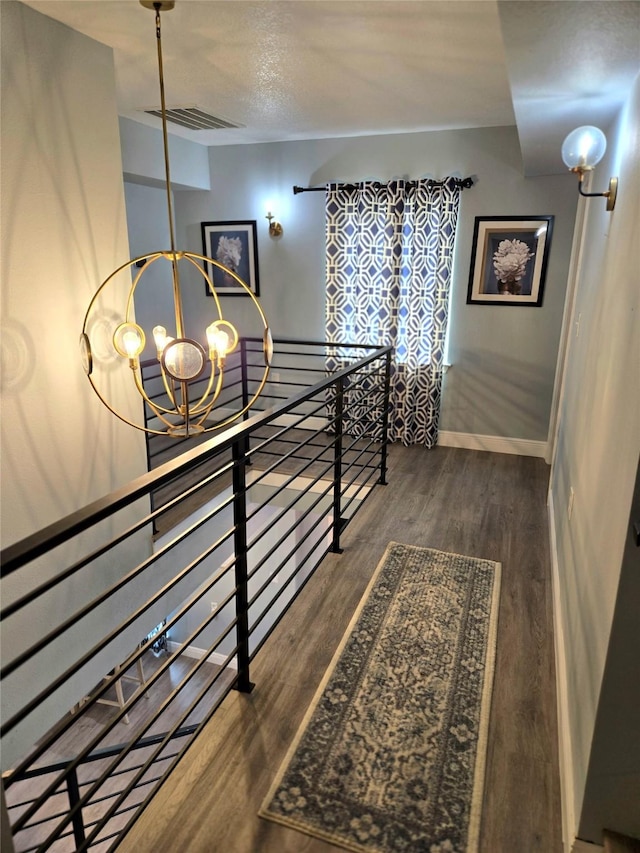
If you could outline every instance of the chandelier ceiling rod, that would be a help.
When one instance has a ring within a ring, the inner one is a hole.
[[[161,115],[163,143],[168,220],[170,241],[173,288],[176,307],[177,337],[182,338],[184,334],[184,322],[180,292],[180,282],[176,251],[171,182],[166,107],[161,26],[161,10],[168,11],[174,8],[175,2],[171,0],[163,2],[156,0],[150,3],[141,1],[141,5],[147,8],[152,8],[155,12],[158,72],[161,108]]]

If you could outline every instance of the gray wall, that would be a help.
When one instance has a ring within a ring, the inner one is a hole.
[[[125,180],[165,189],[166,179],[162,133],[156,129],[124,117],[119,117],[123,171]],[[210,189],[207,148],[171,134],[168,142],[171,184],[174,188],[203,189]]]
[[[170,242],[166,195],[166,189],[124,182],[129,242],[131,258],[170,248]],[[141,359],[156,358],[156,349],[153,337],[149,332],[156,325],[164,325],[170,334],[175,336],[175,318],[171,271],[171,265],[162,258],[145,268],[137,287],[135,297],[135,308],[136,320],[146,332],[146,344]]]
[[[1,2],[2,23],[2,359],[2,546],[7,546],[124,485],[146,469],[143,436],[113,417],[94,394],[81,367],[78,340],[88,302],[102,280],[128,257],[128,251],[112,50],[18,3]],[[42,636],[43,626],[54,627],[73,606],[120,576],[125,560],[92,572],[39,600],[26,614],[18,614],[3,624],[2,649],[7,658]],[[86,647],[112,624],[115,607],[41,655],[2,686],[3,713],[11,713],[75,658],[75,649]],[[93,672],[83,671],[48,703],[44,703],[3,741],[3,766],[8,766],[134,646],[124,637],[127,648],[108,648]],[[60,548],[29,570],[2,580],[3,603],[59,570],[71,552]],[[112,368],[108,383],[118,406],[128,415],[140,408],[139,397],[131,386],[128,364]],[[130,562],[150,551],[149,536],[137,537],[126,556]],[[90,551],[104,538],[106,524],[84,534],[83,547]],[[133,507],[122,523],[131,523],[145,507]]]
[[[638,803],[631,800],[633,784],[638,785],[640,729],[636,712],[635,739],[626,741],[630,756],[635,755],[635,769],[625,785],[622,765],[615,771],[601,759],[608,742],[612,755],[620,755],[622,730],[612,725],[612,715],[599,730],[599,744],[594,744],[594,730],[599,701],[604,714],[610,698],[602,694],[603,679],[613,662],[607,656],[613,626],[617,626],[616,666],[638,672],[637,601],[635,626],[630,628],[622,610],[618,621],[621,570],[634,483],[640,451],[640,299],[638,234],[640,187],[640,76],[623,112],[608,133],[608,152],[593,175],[593,190],[607,187],[609,176],[619,176],[620,183],[616,210],[607,213],[603,199],[582,200],[586,213],[583,229],[576,235],[581,259],[577,274],[575,307],[560,405],[557,448],[551,472],[552,531],[556,544],[556,632],[559,643],[559,683],[564,773],[575,832],[581,815],[587,839],[599,842],[607,812],[594,809],[598,799],[590,786],[589,815],[581,812],[587,781],[601,790],[614,783],[622,798],[617,818],[624,812],[627,823],[608,827],[640,835]],[[637,710],[640,700],[637,680],[629,679],[626,701]],[[571,488],[574,492],[572,513],[567,512]],[[631,571],[640,571],[637,551]],[[591,754],[597,746],[599,759]]]
[[[640,466],[635,483],[633,506],[627,529],[626,544],[595,723],[579,828],[579,837],[595,840],[600,839],[603,828],[613,828],[640,839],[640,667],[638,643],[638,604],[640,600],[640,551],[632,533],[632,523],[640,523]]]
[[[453,366],[445,376],[441,429],[453,431],[546,441],[576,204],[575,182],[570,175],[529,178],[522,177],[516,128],[493,128],[210,148],[211,192],[176,192],[177,241],[193,251],[201,251],[200,222],[255,219],[258,223],[261,300],[275,335],[324,338],[325,231],[323,193],[292,195],[292,185],[320,185],[332,180],[389,179],[395,176],[432,177],[475,175],[476,185],[462,195],[452,295],[449,355]],[[543,308],[466,305],[474,216],[554,214],[555,222]],[[254,327],[247,299],[225,299],[224,307],[243,327]],[[268,199],[272,200],[273,212],[284,226],[284,236],[276,240],[269,237],[265,217]],[[203,287],[195,286],[190,311],[197,315],[204,309]]]

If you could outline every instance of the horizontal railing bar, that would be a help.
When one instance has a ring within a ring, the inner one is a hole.
[[[296,552],[299,547],[307,543],[299,542],[294,549],[290,550],[285,558],[283,558],[276,568],[272,570],[268,577],[254,594],[248,602],[249,607],[253,606],[258,599],[268,587],[275,576],[283,569],[287,562]],[[309,534],[332,512],[332,507],[328,507],[324,513],[320,514],[310,529]],[[312,511],[310,507],[304,514],[298,523],[307,518]],[[258,570],[257,566],[249,577],[254,577]],[[286,539],[286,535],[282,539],[280,545]],[[260,567],[266,562],[262,560]],[[323,535],[328,534],[327,530]],[[270,605],[274,602],[271,600]]]
[[[101,691],[98,695],[98,696],[107,691],[111,685],[111,682],[108,682],[105,686],[103,691]],[[206,551],[204,555],[202,555],[202,559],[204,559],[204,557],[208,556],[207,552]],[[220,579],[218,578],[217,578],[213,581],[212,585]],[[140,656],[143,652],[144,654],[144,649],[140,652]],[[113,676],[112,681],[116,679]],[[192,568],[195,567],[192,563]],[[280,515],[284,515],[284,511],[283,513]],[[312,460],[309,464],[311,464]],[[215,546],[218,547],[218,545]],[[316,503],[318,502],[317,500]],[[218,544],[220,544],[219,542]],[[180,579],[179,577],[178,579]],[[148,604],[147,606],[149,606]],[[295,504],[295,501],[294,502]],[[314,505],[315,507],[315,504]]]
[[[46,765],[41,765],[35,768],[28,769],[11,779],[13,783],[66,770],[72,758],[68,758]],[[106,759],[116,754],[123,748],[124,744],[120,744],[101,748],[83,757],[82,765]],[[161,734],[148,736],[135,744],[134,749],[141,749],[159,742]],[[195,724],[185,727],[184,731],[176,732],[175,738],[191,735],[195,729]],[[10,809],[32,802],[32,799],[6,806]],[[130,772],[128,767],[111,774],[115,776]],[[89,784],[94,780],[83,780],[78,782],[80,787]],[[58,795],[64,795],[65,791],[60,791]]]
[[[112,799],[120,793],[116,791],[98,797],[91,800],[90,807],[93,808],[97,805]],[[150,779],[139,782],[135,789],[136,790],[159,780],[162,777],[158,776],[159,777],[151,777]],[[93,821],[88,821],[84,823],[85,830],[92,826],[96,825],[100,822],[99,818]],[[133,808],[137,807],[138,804],[134,804]],[[110,779],[116,774],[111,774]],[[128,806],[125,810],[129,810]],[[122,813],[121,811],[116,814]]]
[[[97,750],[88,755],[83,763],[99,761],[117,754],[124,745],[119,743],[119,745],[104,747]],[[150,735],[136,742],[134,749],[142,749],[154,745],[159,742],[162,734]],[[178,731],[175,736],[176,738],[187,737],[195,731],[195,724],[191,724]],[[128,772],[128,768],[121,771],[116,771],[116,775],[121,772]],[[84,780],[81,785],[87,784]]]
[[[234,500],[231,496],[210,513],[196,522],[174,539],[148,557],[121,579],[53,629],[36,643],[4,666],[0,672],[0,679],[4,679],[79,621],[85,617],[132,581],[151,567],[162,557],[169,552],[186,537],[201,527],[223,508]],[[108,645],[121,631],[128,627],[180,581],[187,577],[211,552],[208,548],[198,560],[194,560],[130,617],[128,622],[122,623],[81,659],[73,671],[67,670],[60,682],[45,695],[38,697],[38,704],[92,658],[104,645]],[[13,728],[15,717],[4,724],[0,732],[4,735]],[[231,535],[232,531],[217,541],[217,548]]]
[[[142,800],[119,809],[111,816],[110,821],[139,807]],[[99,827],[98,836],[101,830],[107,826],[101,817],[95,819],[84,823],[84,828],[86,832],[90,827]],[[90,846],[94,846],[94,844],[101,844],[110,838],[118,834],[117,831],[106,836],[96,837]],[[91,806],[96,802],[102,802],[102,797],[100,800],[92,801]],[[109,797],[110,799],[118,794],[111,794]],[[147,783],[141,783],[140,787]]]
[[[310,438],[301,443],[295,439],[289,438],[284,435],[278,438],[278,441],[284,444],[293,445],[294,450],[302,446],[316,448],[332,449],[332,444],[323,444],[312,441]],[[260,452],[265,454],[274,455],[278,452],[263,447]],[[259,439],[267,439],[266,436],[255,435],[254,438]],[[294,427],[287,430],[294,429],[299,429],[299,427]],[[296,457],[294,458],[309,458],[307,457]],[[326,426],[322,431],[326,432]],[[316,436],[319,433],[315,432]]]
[[[250,661],[254,660],[256,656],[272,633],[282,620],[284,616],[288,611],[292,604],[296,601],[299,594],[314,574],[320,564],[330,550],[330,543],[322,552],[315,563],[310,570],[308,574],[302,581],[297,591],[298,595],[294,596],[284,605],[275,622],[269,628],[261,639],[257,643],[250,656]]]
[[[175,653],[146,681],[147,689],[134,697],[136,702],[129,701],[103,729],[66,768],[65,777],[80,765],[83,754],[93,751],[100,742],[148,690],[164,673],[179,655]],[[93,794],[132,750],[135,742],[132,741],[125,745],[91,789],[80,797],[54,835],[48,837],[47,843],[54,840],[73,816],[87,804]],[[162,716],[173,700],[208,660],[204,656],[185,676],[178,686],[166,696],[154,713],[144,721],[144,724],[138,733],[138,739]],[[14,831],[19,830],[37,811],[45,800],[61,783],[55,779],[26,812],[14,824]],[[213,617],[210,615],[186,642],[185,646],[201,633]],[[179,720],[179,724],[187,719],[201,699],[197,699]],[[205,693],[214,685],[225,669],[221,668],[206,687]],[[237,646],[225,663],[224,668],[237,651]],[[223,695],[226,696],[231,689],[230,685],[227,690],[223,687]],[[233,621],[224,635],[229,632],[233,626]],[[181,726],[173,726],[174,730]]]
[[[306,367],[297,365],[293,366],[289,365],[281,365],[274,361],[272,362],[270,370],[273,372],[286,371],[297,374],[302,373],[322,374],[324,377],[328,373],[327,368],[323,365],[319,365],[316,367]],[[248,364],[247,368],[254,368],[258,369],[261,365],[257,364]],[[282,384],[287,381],[281,378],[279,381],[271,380],[275,384]],[[325,358],[322,356],[313,356],[316,358]]]
[[[118,798],[103,817],[104,824],[110,818],[118,807],[133,789],[157,756],[171,739],[173,734],[189,716],[207,694],[215,682],[215,677],[211,683],[204,686],[198,693],[195,700],[178,721],[166,734],[155,754],[150,757],[120,794]],[[195,665],[185,678],[184,683],[188,682],[207,662],[207,656],[203,656]],[[94,830],[78,849],[78,853],[87,848],[99,832]],[[147,730],[159,716],[155,714],[149,723],[145,724],[142,731]],[[125,747],[124,755],[118,756],[116,766],[129,752],[132,747]],[[223,695],[215,706],[217,708],[222,700],[232,688],[231,684],[227,689],[223,691]],[[84,805],[82,801],[86,794],[77,805],[76,810]],[[108,770],[103,776],[103,782],[109,777]],[[169,706],[165,701],[162,706]],[[72,817],[71,811],[68,820]],[[167,773],[171,772],[170,768]],[[198,731],[200,730],[201,722]]]
[[[305,393],[297,394],[284,403],[266,412],[255,415],[235,426],[231,426],[221,435],[214,437],[197,448],[182,455],[179,460],[172,460],[121,488],[12,545],[4,549],[0,555],[2,563],[1,576],[6,576],[21,566],[85,530],[90,526],[102,520],[168,482],[177,474],[187,473],[199,464],[202,459],[211,455],[213,451],[229,449],[236,440],[249,434],[255,427],[290,411],[304,401],[310,394],[314,395],[330,385],[341,375],[347,376],[351,368],[345,368],[332,377],[320,381]],[[362,366],[380,357],[393,349],[389,346],[381,348],[368,357]]]
[[[310,457],[299,454],[295,452],[297,448],[293,448],[288,458],[290,460],[297,460],[308,461]],[[277,450],[266,449],[261,451],[261,455],[272,457],[277,459],[279,456]],[[314,461],[327,461],[322,458],[323,454],[314,457]],[[325,445],[324,449],[331,452],[333,445]],[[321,445],[309,445],[315,448]]]
[[[301,458],[306,459],[310,458],[306,456],[303,457],[295,456],[295,451],[303,447],[311,446],[320,448],[324,445],[316,444],[310,445],[310,440],[326,434],[327,426],[335,423],[335,417],[331,421],[327,421],[327,425],[321,426],[314,430],[309,430],[310,434],[308,438],[295,444],[293,439],[288,440],[288,444],[294,444],[292,448],[285,453],[280,455],[281,463],[286,462],[294,458],[298,459]],[[292,426],[288,426],[284,427],[277,433],[269,438],[263,439],[259,444],[255,444],[251,449],[250,456],[252,459],[260,453],[268,453],[273,456],[274,452],[267,449],[269,445],[274,444],[279,441],[284,441],[283,437],[290,433],[293,429],[297,429],[297,423]],[[253,481],[254,485],[272,473],[279,465],[271,465],[263,470],[260,476]],[[333,445],[333,440],[324,447],[331,449]]]
[[[278,431],[271,436],[264,438],[261,444],[254,445],[251,449],[250,455],[253,456],[261,451],[262,447],[279,440],[281,436],[291,432],[291,430],[297,428],[300,423],[312,416],[316,412],[324,408],[326,404],[322,402],[314,409],[309,413],[291,415],[299,419],[293,424],[288,424],[277,428]],[[316,437],[324,432],[324,427],[312,431],[312,435],[307,438]],[[308,402],[317,402],[311,400]]]
[[[305,347],[314,346],[333,348],[358,349],[379,350],[390,351],[392,347],[385,345],[379,346],[368,344],[347,343],[341,342],[325,341],[307,340],[295,338],[283,337],[274,337],[273,340],[274,345],[288,345]],[[262,346],[262,339],[255,336],[245,336],[244,340],[248,343],[257,343]],[[305,349],[302,354],[306,353]]]
[[[42,825],[63,817],[67,815],[68,807],[63,810],[63,811],[55,813],[31,822],[25,825],[20,831],[23,832],[31,830]],[[68,795],[64,792],[60,792],[60,795],[67,797],[67,803],[68,801]],[[7,806],[7,811],[14,807]],[[30,803],[33,801],[26,801],[25,805]]]
[[[273,487],[274,491],[272,491],[267,499],[247,516],[247,520],[253,519],[260,511],[265,506],[273,502],[273,498],[290,488],[293,482],[301,476],[305,470],[319,460],[315,459],[310,459],[308,465],[302,467],[300,470],[290,475],[289,479],[277,487]],[[299,499],[299,494],[283,511],[272,520],[272,524],[276,524]],[[327,465],[320,473],[320,475],[328,472],[333,467],[333,461],[327,463]],[[323,481],[322,475],[314,479],[310,478],[312,484],[314,485]],[[264,534],[261,534],[252,539],[251,544],[254,544]],[[332,487],[331,481],[324,481],[329,483],[328,488]]]
[[[332,369],[326,366],[310,367],[293,366],[284,364],[280,365],[272,363],[271,367],[271,371],[279,372],[281,371],[293,374],[305,373],[322,374],[326,377],[329,377],[336,373],[339,368]],[[379,371],[375,370],[365,374],[368,376],[380,376],[384,377],[384,371]],[[288,380],[282,378],[278,381],[270,380],[275,385],[288,384]],[[253,368],[257,370],[261,368],[260,363],[246,365],[248,369]],[[357,364],[360,359],[354,359],[349,363]],[[341,362],[347,360],[340,358]]]
[[[212,474],[187,489],[178,496],[155,510],[140,521],[129,527],[122,533],[112,539],[48,581],[32,589],[23,596],[5,607],[0,614],[0,619],[6,619],[19,609],[31,603],[37,598],[71,576],[75,573],[103,555],[113,547],[120,544],[132,535],[147,526],[164,513],[178,505],[233,469],[233,462],[229,462]],[[231,497],[218,506],[203,520],[207,521],[233,501]],[[184,533],[188,534],[198,528],[190,528]],[[174,546],[181,540],[172,540]]]
[[[353,436],[353,441],[343,452],[343,458],[345,458],[348,453],[358,453],[354,458],[349,460],[348,464],[350,467],[358,461],[364,452],[376,453],[381,442],[370,436],[360,436],[362,437]],[[353,423],[360,423],[360,421],[369,416],[369,412],[367,412]],[[368,442],[362,447],[355,446],[365,441]],[[370,448],[376,444],[376,449],[370,451]]]
[[[342,497],[351,486],[358,483],[358,477],[360,473],[370,469],[375,471],[380,466],[369,463],[360,463],[357,468],[355,475],[352,480],[347,480],[346,476],[349,471],[357,465],[357,459],[352,462],[348,462],[343,472],[342,484],[346,483],[345,488],[341,492]],[[366,453],[371,455],[371,460],[377,455],[376,450],[364,449],[359,455],[361,456]]]
[[[350,519],[346,516],[346,512],[354,501],[357,499],[358,492],[365,488],[369,482],[373,477],[375,472],[373,470],[363,483],[359,484],[355,494],[349,499],[347,501],[343,508],[343,512],[347,520],[347,524]],[[355,509],[357,510],[361,504]]]
[[[73,724],[74,720],[71,718],[65,722],[64,719],[59,728],[54,729],[49,738],[43,739],[38,745],[34,753],[27,757],[12,773],[18,776],[28,764],[33,762],[45,752],[47,748],[67,731]],[[205,594],[220,580],[230,571],[231,567],[227,566],[222,568],[213,581],[203,590],[200,587],[200,595],[193,601],[189,601],[184,604],[175,612],[173,617],[166,622],[165,629],[167,631],[172,627],[190,610],[193,605],[201,596]],[[89,747],[85,748],[85,752],[96,748],[98,744],[115,725],[125,715],[126,711],[121,711],[103,731],[98,738],[94,738]],[[147,688],[144,692],[148,692],[149,687],[163,674],[167,671],[171,664],[177,657],[173,656],[154,673],[146,682]],[[89,699],[85,706],[91,707],[97,700],[101,696],[109,689],[115,679],[114,675],[105,680],[104,686]],[[132,666],[144,653],[146,649],[143,647],[132,654],[125,663],[126,668]],[[190,642],[199,635],[199,631],[188,640]],[[209,621],[213,619],[216,614],[210,614]],[[11,784],[13,778],[13,774],[6,785]],[[218,541],[228,538],[228,533]],[[63,674],[69,677],[70,670]],[[72,675],[76,670],[74,665],[71,673]],[[228,594],[231,597],[234,590]],[[215,544],[213,550],[219,545]],[[57,689],[58,684],[52,689]],[[23,719],[20,715],[18,719]],[[140,697],[145,694],[141,693]],[[146,606],[150,606],[149,602]],[[62,683],[67,679],[63,679]]]
[[[333,485],[330,481],[328,486],[323,492],[319,493],[317,498],[305,512],[303,516],[295,522],[287,532],[281,536],[277,542],[261,559],[251,570],[248,575],[249,579],[253,578],[266,562],[284,542],[290,534],[313,510],[327,495],[333,489]],[[294,507],[300,498],[298,495],[292,502],[283,509],[272,523],[272,526],[287,515]],[[265,530],[250,543],[252,548],[265,532]],[[249,601],[249,607],[255,601],[256,595],[256,593]],[[285,564],[286,562],[280,564],[275,574],[279,572]]]
[[[89,849],[93,847],[98,845],[102,845],[112,839],[120,835],[120,831],[116,830],[108,834],[97,839],[91,844]],[[116,849],[117,845],[116,847],[112,846],[108,849],[107,853],[111,851]]]
[[[297,428],[315,412],[323,411],[323,428],[311,432],[311,439],[327,433],[336,423],[337,418],[326,417],[327,407],[334,405],[334,397],[325,393],[333,390],[335,384],[341,377],[346,380],[348,395],[348,405],[345,419],[351,429],[366,421],[375,419],[369,416],[384,404],[385,395],[372,379],[383,374],[366,371],[366,367],[374,365],[377,361],[389,357],[392,347],[375,348],[369,345],[358,345],[338,344],[331,342],[313,342],[299,341],[303,345],[323,347],[323,353],[310,353],[306,351],[303,355],[317,358],[328,357],[338,358],[342,366],[348,361],[341,355],[327,354],[327,349],[354,349],[369,350],[370,354],[357,361],[357,370],[350,365],[337,368],[330,377],[322,367],[301,368],[309,373],[320,374],[325,377],[311,387],[298,381],[286,381],[279,384],[289,387],[301,387],[306,390],[264,411],[254,414],[244,421],[187,453],[182,458],[158,466],[154,473],[160,475],[150,480],[148,474],[123,489],[111,494],[123,503],[114,502],[102,517],[95,515],[87,527],[118,511],[147,493],[143,491],[136,493],[135,486],[143,481],[147,482],[149,494],[176,480],[202,464],[231,449],[237,440],[242,442],[241,447],[249,448],[248,439],[253,443],[259,438],[259,444],[244,453],[241,449],[239,465],[246,459],[250,463],[258,452],[274,456],[273,448],[278,440],[288,447],[287,453],[280,456],[280,461],[271,465],[246,487],[245,492],[257,485],[272,472],[277,472],[284,459],[305,462],[270,494],[270,498],[254,509],[248,518],[252,518],[273,500],[274,496],[281,493],[313,465],[323,465],[320,475],[307,476],[310,487],[327,482],[327,488],[312,492],[316,499],[302,512],[298,512],[296,519],[280,537],[278,541],[251,571],[250,577],[256,577],[256,573],[263,569],[286,540],[326,499],[333,486],[331,478],[326,481],[321,477],[331,469],[334,460],[323,458],[334,453],[337,437],[331,437],[328,443],[319,443],[309,440],[296,442],[290,438],[290,431]],[[82,783],[82,787],[90,785],[89,789],[39,849],[48,849],[48,844],[59,838],[69,837],[70,833],[63,833],[64,829],[85,806],[104,802],[115,797],[115,801],[103,817],[85,826],[95,828],[77,850],[85,850],[93,846],[96,838],[116,815],[135,810],[136,814],[129,820],[124,829],[106,837],[124,837],[141,811],[145,808],[155,791],[151,791],[143,800],[125,808],[119,808],[136,788],[153,785],[167,775],[160,775],[145,781],[141,781],[151,766],[157,762],[173,762],[166,773],[170,773],[197,735],[210,719],[229,692],[236,685],[239,675],[230,678],[227,684],[218,682],[228,670],[228,666],[237,656],[240,639],[227,657],[224,665],[198,692],[196,698],[169,731],[153,737],[161,739],[145,745],[155,747],[144,763],[117,770],[133,749],[141,748],[140,737],[124,745],[124,749],[108,757],[114,759],[102,774],[91,783]],[[250,606],[255,606],[259,598],[263,596],[272,580],[295,555],[300,555],[300,565],[295,567],[250,628],[248,636],[253,636],[255,631],[278,602],[284,605],[281,612],[257,644],[248,660],[252,660],[287,612],[299,592],[307,583],[330,548],[330,543],[323,549],[322,544],[325,538],[330,539],[331,530],[324,527],[330,511],[318,512],[310,528],[305,531],[305,538],[290,548],[288,554],[282,557],[276,569],[269,569],[269,578],[251,598]],[[342,448],[340,458],[344,460],[341,482],[337,492],[341,497],[340,510],[343,514],[355,501],[359,501],[351,517],[344,520],[345,527],[359,509],[370,492],[366,491],[363,498],[359,497],[372,479],[381,470],[380,466],[373,464],[379,454],[383,465],[385,460],[382,451],[374,445],[380,443],[374,439],[362,446],[367,435],[366,428],[361,436],[354,436],[348,447]],[[227,595],[224,602],[203,620],[179,648],[147,683],[144,689],[135,692],[125,705],[111,725],[107,726],[84,750],[84,757],[101,742],[126,713],[138,703],[154,683],[180,656],[182,650],[192,643],[236,596],[238,591],[235,587]],[[186,675],[164,701],[138,735],[144,735],[162,716],[179,694],[184,690],[212,653],[238,625],[237,615],[229,623],[202,658]],[[176,727],[191,715],[217,683],[219,694],[199,724],[193,724],[196,728],[182,749],[169,755],[160,756],[175,736]],[[218,583],[229,573],[235,564],[235,559],[230,563],[226,560],[221,569],[204,588],[198,587],[164,627],[165,632],[194,607]],[[220,538],[214,547],[206,549],[180,571],[177,577],[159,591],[156,596],[164,595],[193,571],[231,536],[236,528],[232,525]],[[102,796],[91,800],[97,791],[111,775],[130,775],[133,771],[134,777],[119,794]],[[307,488],[301,490],[279,512],[275,520],[271,518],[268,525],[264,526],[252,540],[249,549],[256,546],[269,528],[291,511],[311,491]],[[271,425],[279,416],[292,412],[297,419],[294,425],[289,425],[269,438],[262,438],[256,434],[260,428]],[[155,596],[144,604],[115,631],[101,641],[99,649],[109,644],[123,630],[130,626],[158,601]],[[43,545],[41,552],[25,558],[28,549],[22,553],[22,562],[34,559],[84,529],[85,520],[80,518],[80,529],[60,533],[60,539]],[[280,601],[283,595],[303,571],[307,574],[288,602]],[[65,680],[86,664],[96,652],[95,647],[89,654],[87,659],[77,663],[59,677]],[[81,764],[76,757],[71,765],[65,765],[62,781],[56,780],[49,787],[55,789],[64,782],[64,778]],[[142,647],[127,658],[122,666],[127,669],[145,653],[147,647]],[[118,582],[114,591],[122,589],[137,576],[132,572]],[[194,526],[182,536],[172,540],[173,547],[196,530]],[[74,617],[70,624],[88,616],[83,607]],[[93,609],[106,601],[111,593],[107,590],[107,597],[101,600],[101,596],[91,603]],[[227,504],[224,500],[211,514],[210,518],[230,504],[232,497]],[[303,413],[296,411],[297,407],[318,404],[310,411]],[[169,508],[169,502],[154,512],[154,517],[167,512]],[[148,569],[154,563],[145,561],[133,571]],[[54,683],[46,692],[47,697],[62,685]],[[110,496],[94,503],[102,513],[104,503]],[[102,695],[116,679],[115,674],[98,695]],[[126,539],[124,535],[117,542],[106,545],[105,551]],[[310,565],[315,552],[319,548],[321,552],[316,561]],[[297,343],[294,339],[282,339],[285,345]],[[300,456],[303,449],[312,451],[311,456]],[[22,765],[26,766],[35,759],[32,754]],[[7,574],[19,567],[6,569],[5,563],[3,574]],[[320,528],[320,536],[311,540],[311,536]],[[78,514],[74,513],[66,518],[77,520]],[[62,732],[57,728],[54,739],[60,737]],[[153,519],[148,515],[140,527]],[[268,395],[268,399],[279,400],[277,395]],[[315,396],[324,393],[323,399],[314,400]],[[227,474],[234,466],[232,462],[226,469]],[[5,554],[15,557],[10,550],[5,549]],[[354,416],[355,407],[359,408],[358,417]],[[347,498],[350,489],[354,490],[353,496]],[[368,389],[364,388],[364,382],[373,386]],[[281,370],[295,369],[282,365]],[[12,548],[28,542],[28,538]],[[39,800],[46,799],[46,790]],[[104,836],[95,843],[104,843]],[[348,473],[353,473],[353,477],[347,480]],[[180,496],[176,500],[176,505],[182,501]],[[67,625],[62,629],[62,633],[71,626]],[[291,352],[298,358],[302,354]],[[161,477],[169,471],[171,476]],[[357,484],[363,476],[365,482]],[[217,471],[213,478],[222,475]],[[379,415],[375,420],[380,425]],[[103,746],[102,751],[111,749]],[[252,339],[261,344],[262,340]],[[372,404],[372,394],[376,399]],[[362,412],[365,399],[367,403]],[[95,695],[91,701],[96,702]]]
[[[329,487],[323,492],[319,493],[317,499],[311,504],[279,539],[277,545],[272,547],[267,554],[263,555],[257,564],[253,566],[248,575],[248,579],[252,579],[275,553],[278,547],[284,543],[293,530],[297,528],[313,511],[333,487],[331,483]],[[295,506],[300,498],[296,497],[285,507],[281,511],[270,524],[271,527],[286,516]],[[269,531],[265,527],[252,541],[249,548],[254,547],[261,538]],[[255,599],[264,591],[264,584],[252,597],[249,601],[249,606],[254,603]],[[277,568],[273,571],[273,577],[282,569],[287,560],[279,564]],[[329,510],[325,510],[318,518],[325,518],[328,514]],[[290,557],[292,552],[288,552]]]
[[[379,467],[371,464],[371,460],[381,451],[374,446],[379,443],[372,439],[368,444],[361,448],[354,447],[355,445],[363,440],[362,438],[356,438],[350,448],[343,452],[342,458],[345,462],[342,473],[342,481],[345,482],[345,476],[348,471],[357,466],[359,471],[368,468],[375,468]],[[359,462],[365,454],[369,454],[371,459]],[[351,458],[347,458],[347,454],[356,454]]]
[[[260,474],[251,481],[249,488],[254,487],[259,484],[273,473],[277,473],[277,469],[279,468],[282,461],[287,461],[293,458],[308,458],[306,457],[294,457],[294,451],[298,448],[294,448],[285,454],[278,457],[280,461],[276,461],[264,469],[260,469]],[[290,475],[289,483],[294,481],[296,477],[300,475],[310,465],[307,465]],[[263,451],[258,447],[251,450],[251,455]],[[308,460],[312,463],[318,460],[320,456]],[[313,433],[318,435],[322,430]],[[276,455],[271,452],[270,455]]]
[[[36,845],[22,849],[19,853],[33,853],[33,851],[43,851],[42,844],[38,843]],[[64,840],[73,837],[73,832],[69,831],[60,836],[60,840]]]
[[[266,501],[248,515],[247,520],[250,520],[257,516],[261,509],[272,503],[274,497],[290,488],[292,483],[312,464],[317,461],[313,459],[305,466],[297,472],[291,475],[289,479],[279,486],[274,488]],[[271,526],[281,520],[300,498],[301,491],[296,497],[277,514],[271,521]],[[267,531],[263,530],[251,540],[251,545],[255,544]],[[329,462],[325,468],[319,473],[323,474],[332,468],[334,462]],[[321,476],[313,480],[309,478],[314,485],[323,481]],[[324,481],[328,482],[328,486],[322,494],[326,494],[327,490],[332,487],[332,481]]]
[[[280,584],[278,589],[269,600],[268,604],[254,620],[249,627],[249,637],[253,635],[267,614],[273,610],[274,606],[285,593],[288,587],[298,576],[304,566],[304,562],[289,575],[284,582]],[[324,531],[315,544],[315,547],[319,546],[326,535],[328,535],[329,531]],[[296,598],[295,594],[291,600]],[[309,556],[314,551],[310,551]],[[327,553],[324,551],[323,556]],[[292,553],[289,556],[291,559]]]
[[[110,774],[110,779],[115,779],[116,777],[126,775],[131,772],[138,769],[142,766],[140,763],[116,770]],[[79,782],[79,788],[81,789],[98,781],[98,777],[93,777]],[[159,757],[156,762],[158,764],[173,757],[177,753],[171,753],[170,755]],[[90,761],[88,756],[79,767],[82,767]],[[135,750],[142,748],[136,741],[133,748]],[[124,743],[118,747],[120,748],[124,748]],[[179,733],[174,737],[181,737]],[[111,754],[117,754],[117,751]]]
[[[278,382],[278,386],[294,387],[307,388],[309,387],[307,383],[300,381],[282,379]],[[261,397],[263,396],[261,393]]]

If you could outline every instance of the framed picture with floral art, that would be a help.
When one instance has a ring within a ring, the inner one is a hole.
[[[521,217],[513,216],[493,217],[476,217],[474,230],[467,304],[500,305],[522,305],[540,307],[542,302],[554,216]]]
[[[235,273],[250,289],[255,295],[259,297],[259,282],[256,221],[201,222],[203,246],[203,255],[217,261]],[[241,296],[249,295],[231,275],[214,265],[205,263],[206,272],[211,278],[218,295]],[[205,289],[208,296],[212,295],[205,280]]]

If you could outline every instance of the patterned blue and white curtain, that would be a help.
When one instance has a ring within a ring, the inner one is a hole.
[[[395,348],[391,395],[390,440],[401,440],[405,445],[422,444],[431,448],[437,441],[444,350],[455,237],[461,189],[460,181],[450,177],[441,183],[429,180],[395,181],[385,185],[367,181],[356,185],[329,184],[326,195],[327,311],[326,328],[328,340],[377,346],[391,344]]]

